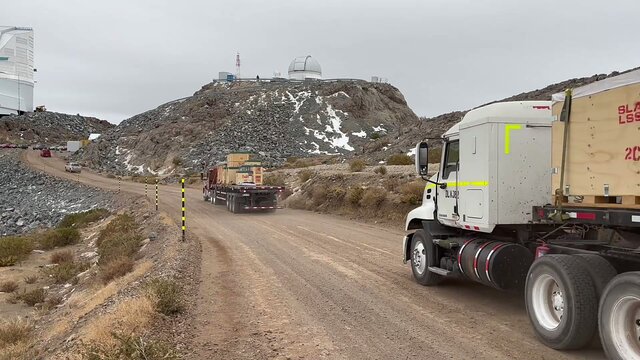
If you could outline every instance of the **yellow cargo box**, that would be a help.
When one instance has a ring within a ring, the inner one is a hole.
[[[248,160],[249,160],[251,154],[249,153],[232,153],[227,155],[227,163],[229,164],[235,162],[244,162]]]
[[[564,172],[564,196],[577,196],[584,197],[582,202],[589,204],[613,204],[617,201],[624,205],[640,205],[640,70],[638,70],[575,89],[573,93],[568,135],[566,146],[566,158]],[[552,181],[553,190],[559,189],[563,146],[564,122],[559,121],[563,106],[564,94],[555,94],[552,112],[556,119],[552,126],[552,164],[553,168]]]

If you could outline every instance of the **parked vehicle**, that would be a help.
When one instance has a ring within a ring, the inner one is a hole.
[[[227,155],[227,162],[218,165],[208,170],[204,178],[203,199],[217,205],[226,205],[228,211],[235,213],[246,211],[275,211],[278,207],[278,196],[280,192],[284,191],[284,187],[276,186],[263,186],[263,169],[260,162],[250,160],[250,153],[236,153]]]
[[[45,148],[43,149],[41,149],[40,154],[41,157],[51,157],[51,151],[49,149]]]
[[[79,163],[73,162],[67,162],[65,165],[65,170],[66,172],[75,173],[80,173],[82,168],[82,167]]]
[[[575,349],[584,347],[599,333],[604,350],[610,359],[640,359],[640,176],[640,71],[635,71],[554,96],[552,101],[507,102],[491,104],[468,112],[461,121],[443,134],[443,151],[439,172],[427,180],[429,144],[421,141],[416,148],[416,170],[427,181],[422,204],[407,215],[402,257],[404,262],[410,262],[413,276],[418,283],[427,286],[436,286],[446,277],[466,278],[498,289],[523,290],[527,312],[535,333],[542,343],[554,349]]]

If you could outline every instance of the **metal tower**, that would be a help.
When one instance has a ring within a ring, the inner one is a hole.
[[[241,64],[239,52],[238,52],[236,56],[236,79],[240,79],[241,72],[240,69]]]

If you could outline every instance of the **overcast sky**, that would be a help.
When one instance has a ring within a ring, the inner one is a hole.
[[[431,116],[450,111],[466,109],[483,103],[571,78],[628,69],[640,65],[640,44],[637,19],[640,9],[639,0],[537,0],[533,1],[499,0],[362,0],[268,0],[143,0],[2,0],[0,25],[30,26],[34,28],[36,73],[35,103],[46,105],[49,110],[96,116],[115,123],[168,101],[190,95],[223,71],[235,72],[235,53],[240,51],[243,77],[271,77],[274,71],[286,72],[289,62],[296,56],[310,54],[320,62],[325,78],[343,77],[369,79],[373,75],[384,77],[401,90],[415,114]]]

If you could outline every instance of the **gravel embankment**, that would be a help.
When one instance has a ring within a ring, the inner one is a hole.
[[[67,213],[73,213],[101,207],[110,209],[113,201],[109,194],[91,187],[53,177],[29,168],[19,160],[20,151],[1,149],[0,157],[0,236],[19,234],[28,232],[38,228],[55,226]]]

